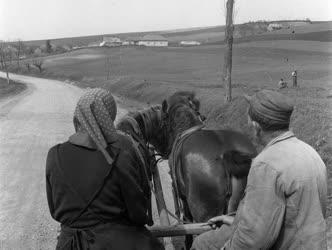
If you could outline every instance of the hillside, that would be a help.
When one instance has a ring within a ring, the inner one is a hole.
[[[294,22],[294,25],[290,25],[289,29],[278,30],[271,32],[265,32],[263,27],[261,30],[252,31],[258,23],[262,23],[266,26],[269,22],[255,22],[237,25],[235,28],[235,42],[243,42],[257,40],[299,40],[322,41],[332,41],[331,33],[332,31],[332,21],[322,22],[304,23]],[[171,42],[178,42],[184,40],[196,40],[205,43],[213,44],[220,43],[224,40],[224,26],[217,26],[213,27],[206,27],[163,31],[139,32],[112,34],[105,34],[89,36],[53,39],[52,40],[52,44],[58,45],[64,45],[83,46],[93,42],[101,41],[104,36],[116,36],[125,39],[129,37],[139,37],[153,33],[159,34],[164,36]],[[45,44],[45,40],[37,40],[33,41],[26,41],[27,46],[40,46]],[[238,34],[237,29],[242,26],[245,26],[249,34],[244,37],[242,37]]]

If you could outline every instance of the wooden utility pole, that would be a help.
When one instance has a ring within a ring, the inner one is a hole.
[[[233,34],[234,29],[233,20],[233,10],[234,0],[227,0],[227,4],[226,5],[227,9],[226,18],[225,39],[226,45],[226,49],[224,57],[223,79],[223,84],[226,88],[226,102],[231,102],[232,98],[231,74],[232,68],[232,56]]]

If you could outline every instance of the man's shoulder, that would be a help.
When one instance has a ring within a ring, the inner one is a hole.
[[[301,140],[295,137],[290,138],[286,139],[269,146],[260,153],[253,161],[252,166],[264,164],[275,170],[279,172],[286,172],[291,175],[298,175],[297,171],[303,171],[310,170],[314,164],[320,168],[324,166],[324,164],[321,158],[314,148],[313,148],[308,144]]]

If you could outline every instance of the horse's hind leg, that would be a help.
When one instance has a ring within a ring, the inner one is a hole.
[[[185,244],[186,250],[190,250],[191,247],[193,243],[193,236],[191,235],[186,235],[185,238]]]
[[[188,204],[186,200],[183,200],[183,204],[184,212],[183,220],[189,222],[193,222],[193,218],[189,209],[189,208]],[[193,242],[193,235],[186,235],[185,238],[185,244],[186,250],[190,250],[191,247]]]

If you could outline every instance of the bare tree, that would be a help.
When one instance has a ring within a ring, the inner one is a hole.
[[[34,59],[32,62],[33,66],[37,68],[38,70],[39,68],[39,71],[41,74],[44,69],[43,67],[44,61],[42,59]]]
[[[233,34],[234,29],[233,20],[233,12],[234,0],[228,0],[227,3],[227,11],[226,24],[225,35],[226,49],[224,57],[223,79],[223,83],[226,88],[226,102],[231,102],[232,98],[231,74],[232,68],[232,56]]]
[[[25,45],[20,39],[18,40],[17,41],[15,45],[16,50],[15,53],[17,62],[17,66],[19,69],[20,65],[20,59],[21,57],[24,52],[24,49]]]
[[[8,72],[9,63],[8,56],[10,52],[10,50],[6,49],[6,43],[2,41],[0,41],[0,55],[1,69],[6,71],[7,84],[10,84],[9,71]]]
[[[28,61],[25,62],[26,69],[27,67],[28,72],[30,72],[31,68],[31,63]]]
[[[48,54],[52,52],[52,48],[51,41],[50,40],[46,40],[46,53],[48,53]]]

